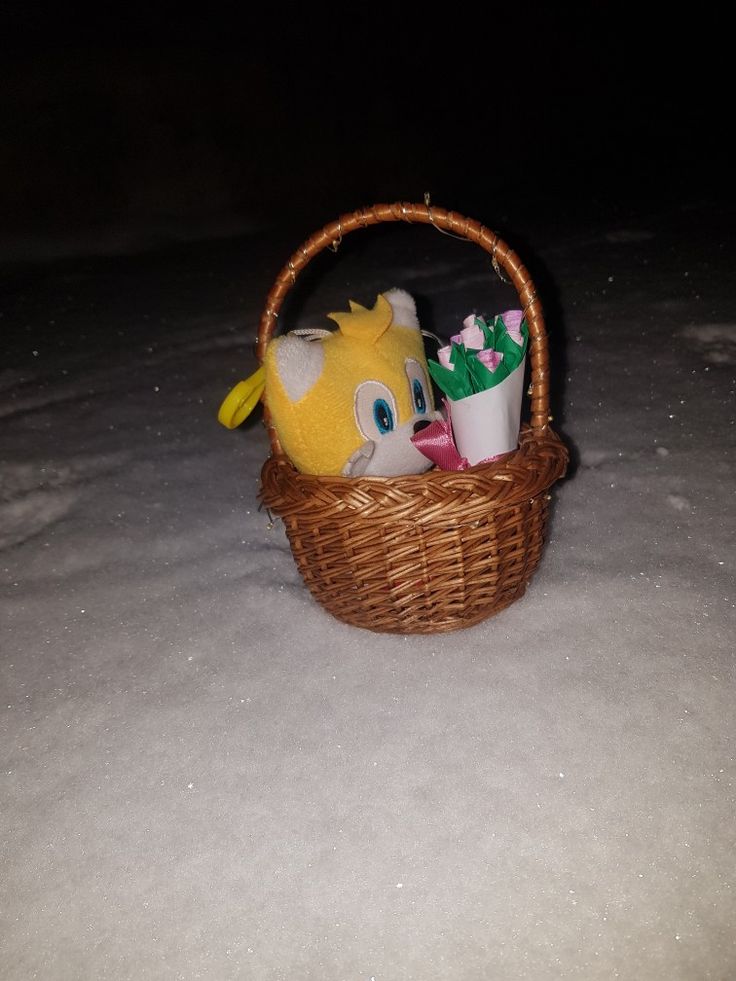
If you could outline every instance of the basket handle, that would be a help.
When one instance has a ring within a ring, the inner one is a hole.
[[[539,436],[549,428],[549,359],[546,333],[542,309],[529,273],[515,252],[500,238],[479,222],[428,204],[398,202],[391,204],[378,204],[345,214],[315,233],[298,248],[278,275],[268,295],[259,326],[256,353],[262,362],[266,348],[274,333],[278,316],[285,297],[296,281],[297,275],[314,257],[327,248],[337,249],[344,235],[358,229],[385,222],[425,223],[477,244],[491,256],[494,269],[498,272],[500,267],[508,274],[519,296],[529,328],[529,349],[531,365],[531,427]],[[273,453],[280,454],[282,450],[266,406],[264,416]]]

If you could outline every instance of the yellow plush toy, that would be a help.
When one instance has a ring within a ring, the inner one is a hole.
[[[263,366],[257,373],[259,387],[265,383],[265,400],[284,452],[300,472],[322,475],[367,476],[393,476],[424,472],[433,464],[411,442],[412,435],[442,416],[435,411],[420,327],[413,298],[403,290],[393,289],[379,295],[371,310],[351,301],[349,312],[329,314],[339,327],[336,331],[300,331],[272,340],[267,348]],[[224,410],[229,400],[224,401],[219,420],[231,426],[225,417],[242,421],[243,414]]]
[[[411,436],[436,418],[422,339],[413,298],[403,290],[395,289],[379,295],[372,310],[350,301],[350,312],[329,314],[340,330],[312,339],[292,334],[276,339],[268,346],[264,362],[267,405],[284,451],[299,470],[310,474],[357,476],[388,476],[424,472],[432,463],[411,444]]]

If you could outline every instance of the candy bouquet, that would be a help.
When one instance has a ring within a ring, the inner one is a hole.
[[[438,361],[428,360],[428,367],[433,379],[446,396],[447,419],[436,422],[417,433],[411,441],[434,463],[444,470],[461,470],[478,463],[488,461],[516,449],[518,444],[525,361],[529,335],[527,323],[521,310],[510,310],[496,316],[491,322],[472,314],[463,321],[463,329],[438,351]]]

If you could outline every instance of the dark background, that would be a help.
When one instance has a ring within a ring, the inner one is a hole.
[[[648,21],[645,8],[603,3],[526,5],[511,9],[489,5],[472,15],[461,6],[445,5],[436,17],[429,11],[343,3],[248,10],[246,6],[121,5],[96,8],[14,2],[3,6],[0,176],[3,240],[137,228],[142,240],[187,229],[193,235],[232,223],[254,228],[287,223],[304,232],[344,211],[380,200],[416,200],[429,190],[434,202],[488,220],[512,210],[535,209],[551,221],[567,212],[637,211],[705,196],[727,200],[731,164],[725,148],[730,68],[718,51],[728,32],[715,16],[694,9],[680,22],[673,13]]]

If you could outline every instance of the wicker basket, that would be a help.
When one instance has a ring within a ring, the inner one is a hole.
[[[517,290],[530,328],[531,420],[522,427],[519,449],[496,463],[480,464],[459,473],[434,469],[423,474],[398,477],[325,477],[299,473],[284,454],[265,407],[264,417],[273,451],[262,470],[261,498],[268,508],[283,519],[295,561],[308,588],[320,604],[342,622],[380,632],[435,633],[471,626],[498,612],[522,596],[540,560],[548,513],[550,486],[565,473],[568,453],[550,427],[547,341],[542,311],[529,275],[517,256],[500,238],[477,222],[426,204],[379,204],[344,216],[311,236],[288,261],[270,291],[259,327],[258,356],[262,360],[284,298],[309,260],[351,231],[384,222],[426,223],[475,243],[490,254],[495,270],[504,269]]]

